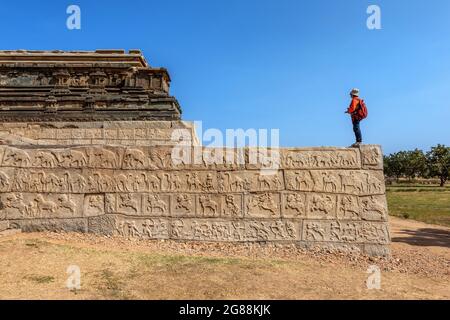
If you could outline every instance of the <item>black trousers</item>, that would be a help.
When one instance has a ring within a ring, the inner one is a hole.
[[[353,120],[353,130],[355,135],[356,141],[361,143],[362,141],[362,136],[360,126],[360,120]]]

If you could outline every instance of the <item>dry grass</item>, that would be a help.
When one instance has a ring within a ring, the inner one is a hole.
[[[112,239],[90,235],[45,233],[41,234],[19,234],[0,238],[0,298],[5,299],[416,299],[449,299],[449,249],[445,247],[416,247],[403,242],[392,244],[393,258],[389,260],[351,257],[345,256],[302,252],[295,248],[178,243],[169,241],[163,242],[134,242],[122,239]],[[368,290],[365,283],[367,276],[366,271],[369,264],[376,264],[382,267],[382,290]],[[80,291],[70,291],[64,286],[67,278],[66,270],[69,265],[79,265],[82,274]]]

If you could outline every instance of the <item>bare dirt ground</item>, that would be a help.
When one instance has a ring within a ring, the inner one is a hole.
[[[392,217],[390,221],[392,233],[392,256],[388,258],[377,258],[333,252],[315,251],[304,251],[292,246],[218,244],[204,243],[182,243],[171,241],[135,241],[118,238],[101,237],[87,234],[61,233],[21,233],[0,236],[0,299],[7,299],[450,299],[450,228],[441,227]],[[69,276],[66,272],[69,265],[78,265],[81,271],[81,290],[71,291],[66,288],[66,281]],[[369,275],[365,272],[370,264],[381,267],[381,289],[367,289],[366,280]]]

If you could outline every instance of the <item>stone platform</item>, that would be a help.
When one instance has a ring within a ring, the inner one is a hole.
[[[92,51],[0,51],[0,232],[11,230],[36,231],[77,231],[144,239],[168,239],[205,241],[294,243],[303,247],[319,246],[355,250],[374,255],[388,255],[390,241],[381,147],[374,145],[365,145],[358,148],[302,148],[261,150],[204,148],[200,146],[192,123],[181,121],[181,109],[176,99],[169,94],[170,77],[166,69],[151,67],[139,50],[98,50]]]
[[[274,149],[265,156],[265,160],[278,153],[277,168],[268,174],[263,170],[265,166],[251,161],[254,149],[211,149],[200,147],[184,147],[179,150],[184,157],[174,156],[174,146],[121,146],[88,144],[77,146],[42,146],[12,145],[0,147],[0,198],[1,202],[0,219],[11,227],[25,231],[76,231],[143,239],[165,239],[211,241],[295,243],[303,247],[319,246],[355,250],[375,255],[388,255],[389,233],[381,151],[379,146],[367,145],[357,148],[310,148]]]

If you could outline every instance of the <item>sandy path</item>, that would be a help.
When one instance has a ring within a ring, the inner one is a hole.
[[[338,252],[302,251],[292,246],[242,245],[231,244],[181,243],[170,241],[133,241],[120,238],[110,238],[84,234],[37,233],[0,236],[0,298],[19,299],[175,299],[450,299],[450,229],[392,217],[390,221],[392,241],[390,258],[374,258],[362,256],[351,256]],[[64,287],[67,279],[66,268],[72,264],[78,264],[82,272],[82,290],[75,294]],[[382,286],[380,290],[368,290],[366,286],[368,265],[378,265],[382,272]]]

